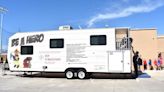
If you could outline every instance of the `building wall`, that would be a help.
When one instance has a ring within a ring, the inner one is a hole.
[[[157,59],[158,52],[157,49],[157,33],[156,29],[131,29],[130,32],[130,37],[134,38],[133,39],[133,41],[132,46],[133,46],[135,51],[139,51],[140,54],[142,59],[145,60],[149,61],[147,60],[151,59],[153,62],[156,58]]]
[[[158,36],[157,39],[157,46],[158,50],[157,48],[159,54],[160,53],[161,53],[163,58],[164,58],[164,36]]]

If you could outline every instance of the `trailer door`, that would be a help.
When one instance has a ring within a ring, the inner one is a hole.
[[[124,57],[123,59],[124,55],[123,57],[123,51],[110,51],[108,54],[108,71],[111,72],[123,72],[123,64],[124,60],[123,62]]]

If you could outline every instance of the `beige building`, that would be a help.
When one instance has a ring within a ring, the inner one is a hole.
[[[139,51],[140,54],[142,59],[145,60],[147,60],[147,62],[150,58],[153,62],[156,58],[157,61],[158,55],[161,52],[164,58],[164,36],[157,36],[157,29],[153,28],[150,29],[131,29],[130,32],[130,37],[134,38],[133,39],[133,41],[132,46],[133,46],[135,51]]]
[[[159,54],[160,53],[161,53],[163,58],[164,58],[164,36],[158,36],[157,39],[157,46],[158,50],[157,48]]]

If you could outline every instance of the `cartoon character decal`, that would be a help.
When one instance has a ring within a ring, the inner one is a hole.
[[[30,62],[32,59],[32,57],[26,57],[23,62],[23,67],[26,68],[31,68],[31,63]]]
[[[23,68],[31,68],[31,62],[30,62],[32,59],[32,57],[27,57],[22,61],[24,62],[20,62],[20,52],[17,48],[12,55],[12,53],[10,54],[10,58],[13,60],[14,68],[20,68],[23,64]],[[20,63],[21,63],[21,64],[20,65]]]
[[[19,60],[19,55],[20,53],[18,49],[17,48],[14,52],[14,55],[12,56],[14,61],[14,68],[19,68],[20,67]]]

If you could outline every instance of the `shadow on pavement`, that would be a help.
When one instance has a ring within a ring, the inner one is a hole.
[[[91,78],[96,79],[135,79],[134,75],[132,74],[112,74],[114,73],[110,74],[101,74],[103,73],[97,74],[98,73],[94,74],[91,76]]]
[[[130,73],[124,74],[126,73],[118,74],[120,73],[112,74],[114,73],[108,74],[93,74],[92,78],[97,79],[136,79],[134,72],[132,74]],[[141,71],[138,72],[139,76],[140,76],[144,73]]]
[[[15,73],[15,75],[13,72],[10,72],[14,74],[12,74],[6,74],[9,75],[21,77],[37,78],[65,78],[65,74],[63,73],[55,73],[41,72],[43,73],[39,72],[27,73],[24,74],[23,72],[19,72]],[[89,78],[96,79],[135,79],[135,75],[134,73],[130,74],[123,74],[115,73],[117,74],[109,73],[94,73],[87,78],[87,79],[91,79]],[[144,73],[140,71],[139,70],[139,74],[138,78],[151,78],[151,76],[146,73]]]
[[[24,74],[16,75],[20,77],[24,77],[37,78],[65,78],[65,74],[63,73],[46,73],[48,72],[44,73],[39,72],[31,74],[29,73]]]
[[[109,74],[99,73],[95,73],[91,75],[86,79],[91,79],[89,78],[96,79],[135,79],[133,74],[111,74],[107,73]],[[65,74],[63,73],[49,73],[45,72],[47,73],[35,73],[31,75],[30,73],[26,74],[20,74],[16,76],[23,77],[38,78],[65,78]]]
[[[142,74],[137,77],[139,78],[151,78],[151,76],[146,73],[142,73]]]

